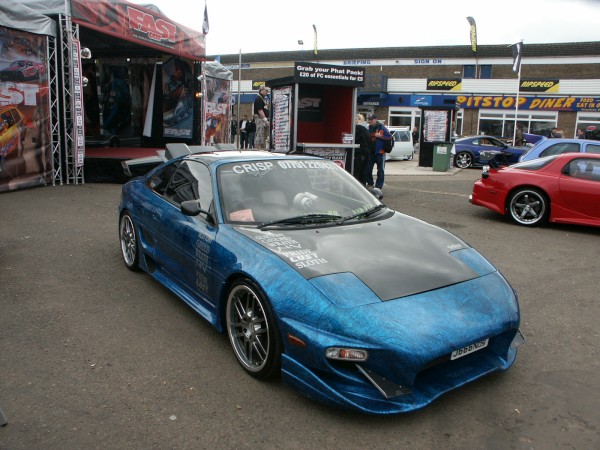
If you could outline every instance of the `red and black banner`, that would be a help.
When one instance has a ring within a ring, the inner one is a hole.
[[[142,6],[131,4],[125,1],[87,0],[71,0],[71,10],[73,21],[88,28],[132,42],[151,47],[186,58],[194,60],[204,59],[206,53],[205,36],[201,31],[195,31],[180,25]]]

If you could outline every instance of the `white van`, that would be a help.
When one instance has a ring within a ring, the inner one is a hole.
[[[414,147],[412,137],[412,133],[410,127],[406,126],[404,127],[388,127],[389,132],[391,133],[394,139],[394,146],[391,152],[386,154],[386,160],[411,160],[414,156]]]

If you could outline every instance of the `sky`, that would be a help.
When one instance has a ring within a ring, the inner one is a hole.
[[[213,56],[229,54],[303,50],[311,52],[314,48],[314,25],[317,31],[317,49],[470,45],[470,27],[466,17],[471,15],[476,21],[478,45],[512,44],[522,40],[526,43],[550,43],[600,41],[600,0],[418,0],[410,2],[399,0],[380,0],[376,2],[365,0],[263,0],[259,2],[235,0],[206,0],[210,28],[206,38],[206,53]],[[195,30],[201,31],[205,4],[202,0],[128,0],[138,4],[151,3],[159,7],[169,19]]]

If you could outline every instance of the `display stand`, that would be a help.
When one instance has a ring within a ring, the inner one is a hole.
[[[433,167],[434,163],[434,149],[439,146],[445,146],[453,144],[451,142],[455,127],[456,111],[457,109],[455,105],[447,106],[421,106],[421,116],[420,125],[421,123],[419,146],[419,167]]]
[[[333,160],[351,173],[354,150],[358,146],[354,144],[354,120],[356,109],[357,88],[364,85],[364,69],[360,68],[318,64],[310,62],[295,62],[294,76],[270,80],[266,84],[271,90],[271,102],[270,139],[269,150],[275,152],[309,154]]]

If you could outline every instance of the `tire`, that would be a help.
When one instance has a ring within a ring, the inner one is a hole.
[[[135,271],[139,271],[139,242],[135,226],[129,212],[124,212],[121,217],[119,224],[119,237],[122,255],[124,262],[128,269]]]
[[[508,212],[512,220],[518,224],[528,226],[534,226],[544,223],[547,219],[549,211],[549,203],[545,195],[537,189],[529,188],[521,188],[516,191],[510,196],[508,204]]]
[[[234,283],[230,290],[227,298],[226,317],[227,334],[235,356],[238,362],[247,373],[258,379],[266,379],[280,373],[281,347],[281,342],[270,306],[256,285],[246,278]]]
[[[469,152],[465,151],[461,151],[456,154],[455,159],[455,166],[461,169],[464,169],[472,167],[473,163],[473,158],[471,154]]]

